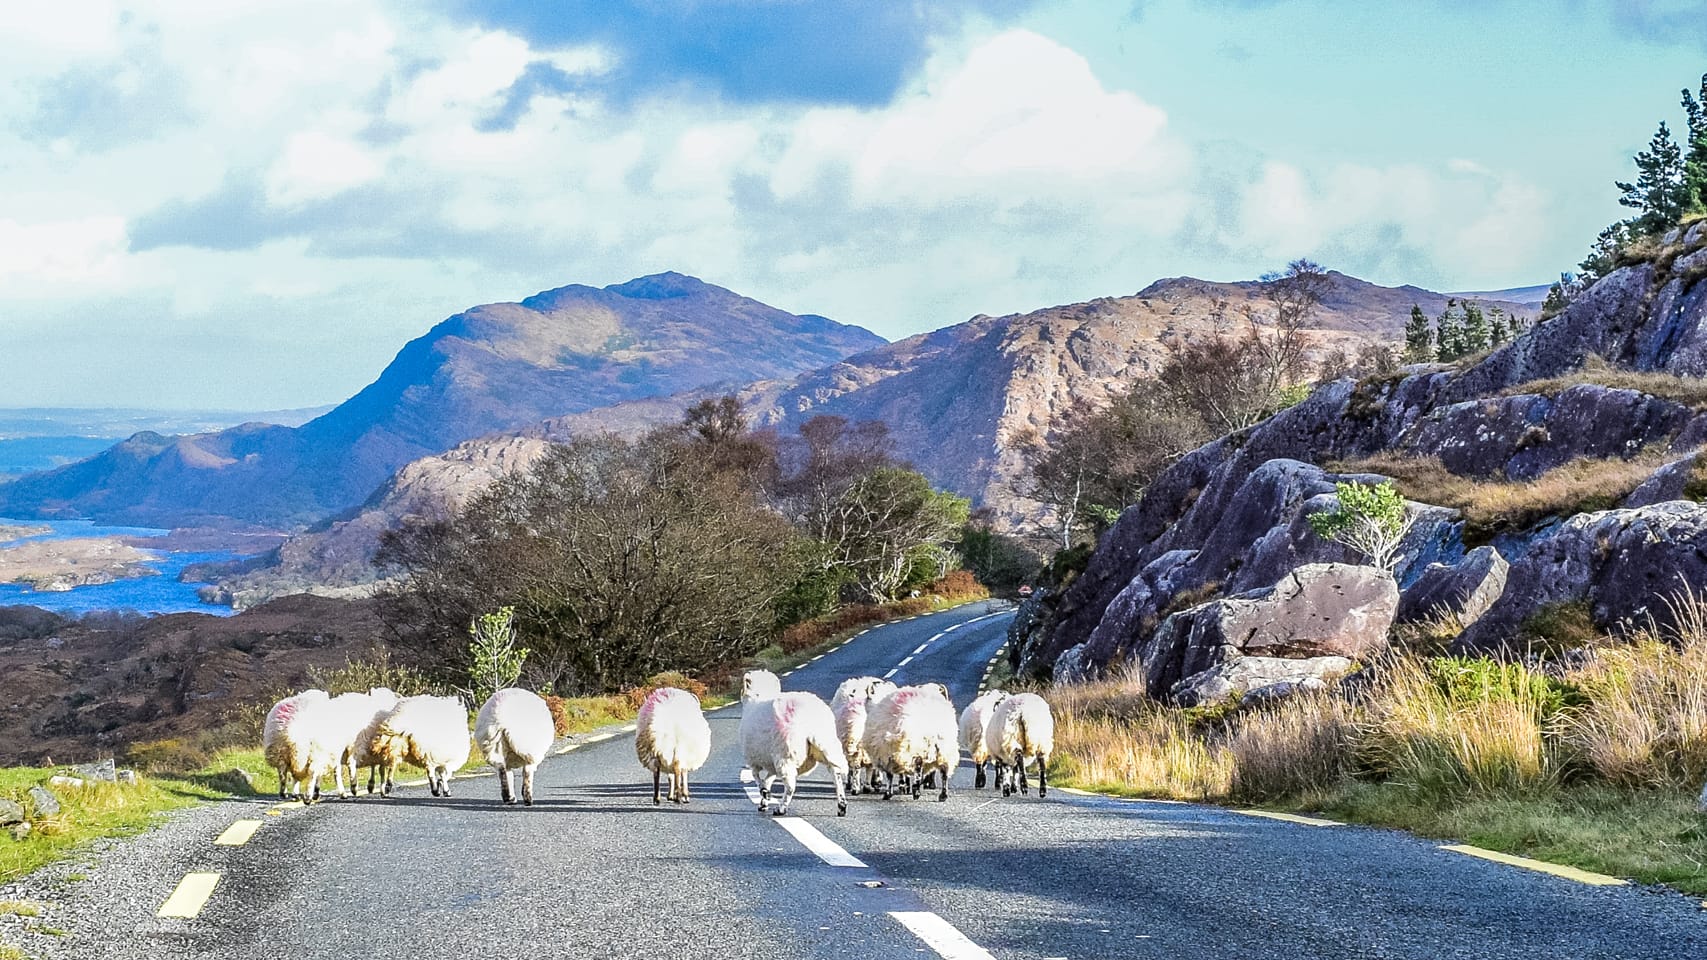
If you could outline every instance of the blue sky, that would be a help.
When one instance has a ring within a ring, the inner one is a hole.
[[[0,6],[0,171],[0,406],[103,405],[261,409],[339,401],[370,380],[403,342],[458,309],[575,282],[602,284],[679,269],[793,311],[821,313],[895,338],[968,318],[1136,291],[1162,275],[1247,279],[1301,254],[1377,282],[1476,290],[1545,282],[1578,260],[1597,229],[1619,215],[1612,186],[1662,118],[1676,122],[1678,90],[1707,72],[1707,4],[1699,0],[1320,2],[1277,0],[944,0],[564,0],[556,3],[368,0],[82,0]]]

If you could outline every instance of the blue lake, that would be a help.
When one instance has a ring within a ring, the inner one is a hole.
[[[160,575],[121,580],[113,583],[80,587],[64,592],[36,592],[26,585],[0,584],[0,606],[22,604],[70,614],[118,609],[146,613],[197,612],[223,616],[233,614],[230,607],[200,603],[196,590],[205,583],[180,583],[177,576],[191,563],[231,560],[240,555],[229,551],[190,552],[160,550],[151,565]],[[162,529],[100,525],[88,520],[54,521],[23,521],[0,518],[0,525],[51,527],[49,533],[7,542],[11,544],[32,541],[96,537],[161,537],[169,531]]]

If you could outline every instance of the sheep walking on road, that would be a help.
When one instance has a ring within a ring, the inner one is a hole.
[[[771,806],[771,786],[779,776],[785,787],[781,803],[772,812],[779,816],[786,814],[795,794],[798,777],[811,771],[820,762],[831,770],[835,786],[838,816],[846,816],[847,803],[844,783],[849,765],[836,735],[836,723],[827,703],[811,693],[780,693],[780,681],[767,671],[752,671],[743,677],[743,709],[739,732],[747,764],[759,786],[758,812],[765,813]]]
[[[484,760],[498,772],[501,800],[508,805],[516,802],[512,772],[518,767],[522,769],[522,803],[528,806],[533,805],[535,773],[555,741],[555,725],[547,704],[537,694],[518,688],[507,688],[496,691],[481,707],[475,725],[474,738]],[[448,796],[448,775],[443,793]]]
[[[471,746],[465,706],[459,698],[421,695],[405,698],[382,720],[375,736],[372,749],[383,769],[383,794],[389,796],[395,786],[396,768],[406,761],[426,769],[431,793],[436,797],[450,797],[449,786],[453,773],[467,762]]]
[[[986,766],[990,759],[987,741],[987,729],[997,706],[1009,696],[1005,691],[991,690],[980,695],[962,711],[959,722],[959,743],[969,754],[975,770],[974,789],[981,789],[986,786]]]
[[[328,728],[325,734],[338,749],[338,761],[335,768],[335,790],[340,796],[354,797],[358,767],[372,765],[364,738],[371,736],[370,731],[398,702],[398,696],[388,688],[378,687],[363,693],[344,693],[329,701],[330,712],[327,717]],[[373,776],[370,771],[369,793],[373,793]],[[347,785],[345,778],[346,767],[348,772]]]
[[[896,690],[894,683],[874,677],[857,677],[844,681],[838,688],[830,704],[836,723],[838,737],[849,765],[847,788],[850,794],[864,793],[875,789],[876,771],[863,747],[863,738],[871,704]]]
[[[874,704],[870,710],[863,742],[865,751],[884,778],[884,799],[892,798],[896,779],[900,778],[913,798],[919,798],[927,774],[939,788],[938,801],[947,801],[949,780],[959,762],[958,727],[953,707],[940,684],[903,687]]]
[[[653,803],[661,805],[661,778],[666,773],[670,775],[669,801],[685,805],[690,799],[688,773],[703,766],[711,751],[711,732],[698,698],[689,691],[664,686],[651,692],[641,706],[637,714],[635,748],[639,763],[653,773]]]
[[[1007,698],[997,705],[986,731],[987,750],[996,764],[996,786],[1007,797],[1017,788],[1022,795],[1028,792],[1026,765],[1028,760],[1035,760],[1040,798],[1047,795],[1047,765],[1053,750],[1054,721],[1050,707],[1042,697],[1031,693],[1021,693]],[[1014,769],[1011,777],[1004,777],[1009,761]]]
[[[266,760],[279,774],[279,799],[287,799],[294,795],[294,781],[290,777],[291,767],[289,746],[283,736],[283,731],[295,718],[305,704],[328,699],[328,692],[318,689],[310,689],[282,699],[275,703],[265,718],[263,730],[263,752]]]

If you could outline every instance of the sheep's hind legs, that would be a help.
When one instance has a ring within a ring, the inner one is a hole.
[[[1028,783],[1026,774],[1025,763],[1025,759],[1023,753],[1016,751],[1015,760],[1015,765],[1019,791],[1023,796],[1029,793]]]
[[[502,801],[506,804],[511,805],[517,803],[513,783],[513,773],[507,766],[500,768],[499,775]]]
[[[661,783],[662,771],[661,766],[653,769],[654,776],[653,779],[653,793],[652,800],[655,806],[661,805]],[[674,799],[672,785],[672,800]]]
[[[774,815],[779,816],[786,815],[795,795],[797,784],[797,774],[794,770],[784,771],[783,777],[784,785],[784,793],[780,807],[773,811]]]
[[[534,802],[534,781],[537,765],[524,766],[522,777],[522,805],[531,807]]]
[[[985,763],[981,762],[974,765],[975,772],[974,785],[974,789],[983,789],[986,785],[986,780]]]
[[[1047,763],[1047,759],[1045,755],[1040,753],[1037,757],[1037,773],[1039,797],[1042,798],[1046,797],[1047,787],[1046,769]]]

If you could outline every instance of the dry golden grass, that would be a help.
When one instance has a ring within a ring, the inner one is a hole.
[[[1415,659],[1397,658],[1382,665],[1378,690],[1368,699],[1355,736],[1355,749],[1361,766],[1418,791],[1447,797],[1490,792],[1527,792],[1557,784],[1560,768],[1557,753],[1546,732],[1549,715],[1557,705],[1548,695],[1548,687],[1521,667],[1483,671],[1491,679],[1462,683],[1443,682],[1442,673]]]
[[[1553,397],[1573,386],[1588,384],[1610,388],[1631,390],[1701,409],[1707,409],[1707,379],[1680,376],[1662,372],[1632,370],[1614,365],[1599,357],[1590,356],[1580,369],[1556,377],[1540,379],[1519,384],[1502,391],[1504,396],[1532,394]]]
[[[1486,542],[1503,531],[1524,529],[1547,518],[1615,507],[1659,467],[1678,456],[1656,444],[1629,459],[1578,458],[1528,481],[1485,480],[1453,474],[1436,458],[1388,452],[1361,459],[1330,464],[1328,468],[1337,472],[1380,474],[1391,478],[1406,498],[1460,510],[1466,521],[1466,543]]]
[[[1351,742],[1354,732],[1352,708],[1347,702],[1332,694],[1302,693],[1241,717],[1228,740],[1234,763],[1230,793],[1241,800],[1259,801],[1298,796],[1331,788],[1347,776]]]
[[[1164,708],[1148,700],[1132,681],[1118,680],[1058,687],[1046,692],[1056,719],[1056,775],[1084,788],[1123,795],[1188,800],[1216,799],[1227,795],[1231,784],[1233,761],[1230,750],[1199,735],[1183,711]]]
[[[1565,739],[1602,780],[1619,786],[1697,788],[1707,777],[1707,606],[1692,592],[1673,605],[1678,625],[1669,638],[1648,630],[1628,645],[1603,647],[1593,663],[1573,675],[1588,700],[1566,725]]]

